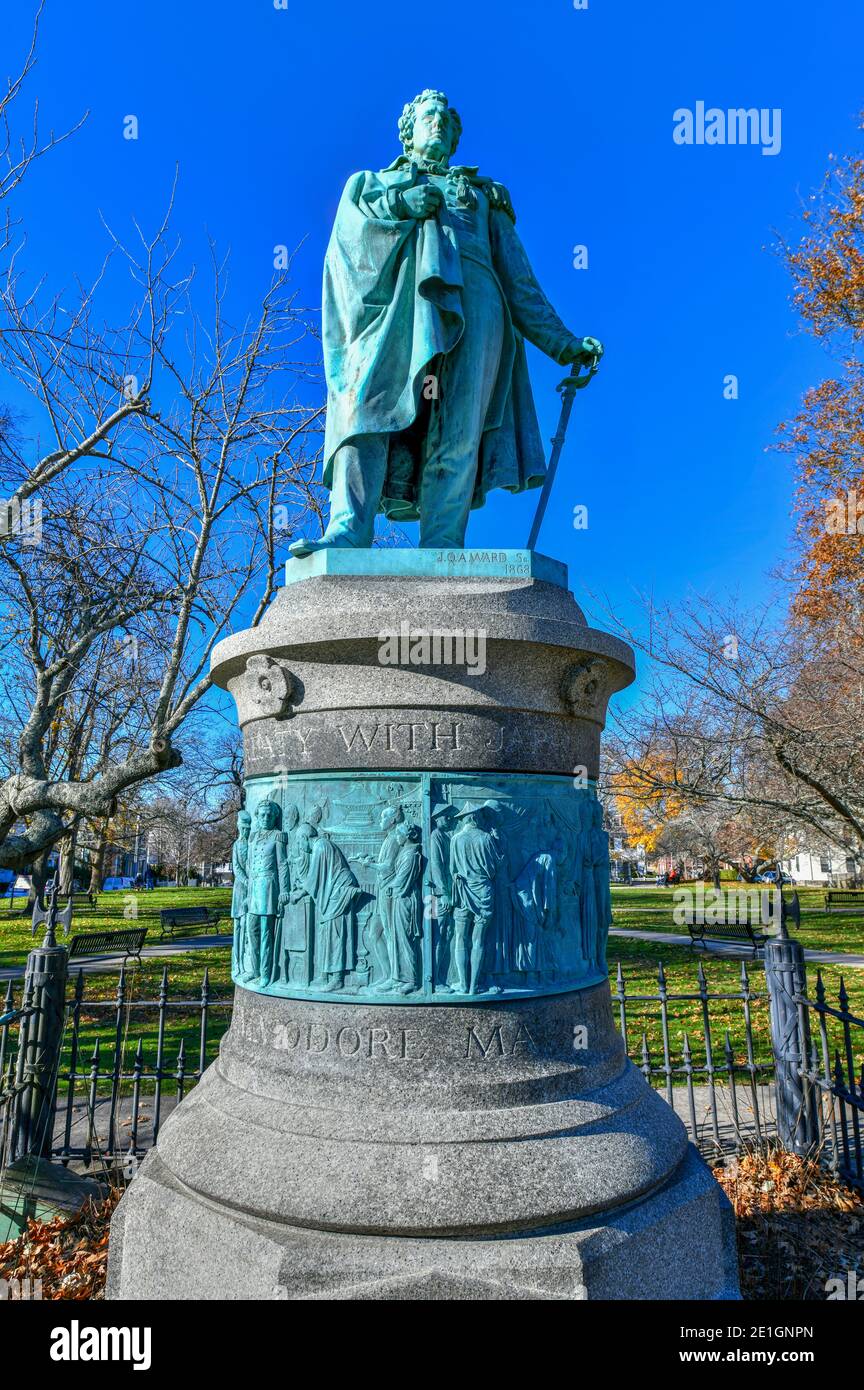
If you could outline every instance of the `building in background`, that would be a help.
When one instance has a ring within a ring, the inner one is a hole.
[[[782,867],[794,883],[841,887],[853,884],[860,875],[855,859],[844,849],[834,847],[818,850],[801,846],[794,854],[781,861]]]

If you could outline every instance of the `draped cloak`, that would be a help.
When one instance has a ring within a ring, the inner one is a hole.
[[[532,856],[516,880],[516,889],[521,908],[521,931],[516,954],[516,969],[522,972],[537,972],[545,967],[554,966],[554,948],[547,935],[557,922],[558,901],[556,864],[551,854],[543,852]]]
[[[322,311],[323,349],[328,396],[324,452],[324,483],[331,487],[333,458],[339,447],[364,435],[388,435],[388,467],[380,510],[396,521],[415,519],[423,457],[423,431],[416,428],[424,382],[434,358],[453,350],[463,333],[463,278],[458,239],[444,206],[436,216],[421,220],[393,216],[393,191],[405,192],[423,177],[416,164],[404,156],[386,171],[362,171],[350,177],[340,201],[324,264]],[[498,373],[484,427],[472,506],[480,507],[493,487],[516,492],[541,485],[547,469],[527,368],[524,337],[561,362],[575,341],[539,287],[508,210],[509,200],[502,188],[468,170],[470,181],[493,193],[489,230],[492,265],[504,303],[505,331]]]
[[[391,883],[392,903],[391,937],[389,942],[392,979],[414,986],[417,982],[417,960],[415,952],[416,943],[422,935],[420,889],[422,880],[423,860],[419,843],[408,841],[402,844],[395,862]]]
[[[315,905],[315,939],[317,972],[327,974],[354,970],[356,962],[354,907],[361,891],[344,855],[325,835],[312,839],[309,864],[300,881]]]

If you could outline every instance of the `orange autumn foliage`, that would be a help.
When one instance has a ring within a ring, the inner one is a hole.
[[[673,761],[655,756],[628,763],[615,777],[615,803],[627,836],[632,845],[643,845],[647,854],[652,854],[666,825],[681,814],[684,802],[669,786],[676,780]]]
[[[841,374],[807,391],[799,414],[781,429],[784,439],[780,447],[794,457],[797,480],[796,506],[799,552],[796,564],[798,587],[795,610],[798,617],[812,623],[853,618],[859,626],[864,572],[864,367],[857,348],[864,339],[864,158],[855,156],[834,162],[822,186],[803,215],[805,233],[797,249],[786,251],[786,262],[795,286],[793,303],[814,336],[829,343],[841,357]]]

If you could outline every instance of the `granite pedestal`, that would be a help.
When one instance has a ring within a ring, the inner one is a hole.
[[[718,1299],[738,1297],[731,1209],[673,1112],[628,1061],[614,1025],[605,966],[609,868],[595,806],[599,743],[608,697],[632,680],[632,654],[624,644],[587,626],[556,563],[526,552],[335,552],[288,563],[288,581],[261,627],[225,640],[214,652],[214,678],[234,694],[245,738],[248,810],[276,802],[283,828],[253,829],[248,860],[278,839],[284,893],[276,916],[236,916],[234,1014],[216,1062],[169,1119],[113,1218],[109,1298],[356,1299]],[[483,660],[446,661],[417,636],[437,632],[482,634]],[[410,628],[395,662],[382,660],[383,643]],[[335,913],[332,885],[347,885]]]

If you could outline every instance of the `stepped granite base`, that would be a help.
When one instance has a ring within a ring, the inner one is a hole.
[[[234,852],[234,1013],[217,1060],[170,1118],[113,1217],[108,1292],[114,1299],[725,1299],[738,1297],[732,1210],[674,1113],[629,1062],[613,1020],[604,953],[610,918],[608,844],[596,789],[600,737],[609,696],[632,680],[632,654],[624,644],[588,626],[568,591],[563,567],[529,552],[341,552],[289,562],[288,582],[259,628],[228,639],[214,652],[214,679],[234,695],[245,740],[246,803]]]

